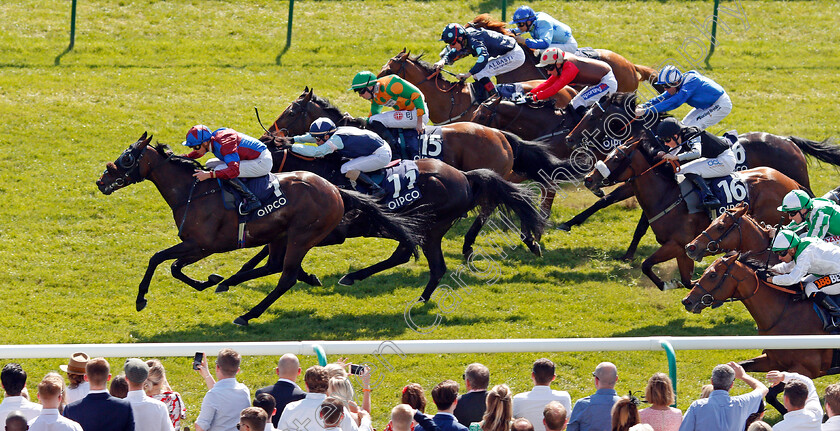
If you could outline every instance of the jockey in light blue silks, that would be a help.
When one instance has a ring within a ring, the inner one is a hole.
[[[677,108],[685,103],[694,108],[685,117],[681,122],[686,126],[699,128],[703,130],[718,123],[731,112],[732,104],[728,95],[722,87],[714,81],[692,70],[682,74],[676,67],[669,65],[660,70],[656,84],[666,86],[666,91],[653,99],[637,107],[635,113],[638,118],[650,112],[657,113],[667,112]]]
[[[551,47],[556,47],[563,51],[574,54],[579,49],[576,41],[569,26],[557,20],[544,12],[535,12],[530,6],[521,6],[513,13],[513,20],[508,24],[515,24],[516,28],[511,30],[516,36],[517,42],[525,44],[528,48],[541,51]],[[530,33],[531,38],[526,39],[520,35],[526,32]]]

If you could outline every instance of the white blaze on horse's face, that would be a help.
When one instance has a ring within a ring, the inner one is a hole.
[[[603,161],[600,160],[595,163],[595,170],[597,170],[602,176],[605,179],[609,177],[611,173],[610,169],[609,169]]]

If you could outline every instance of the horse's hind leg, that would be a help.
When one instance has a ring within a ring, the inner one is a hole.
[[[148,292],[151,279],[156,269],[162,262],[173,259],[178,259],[186,256],[195,255],[202,255],[197,247],[191,243],[182,242],[176,245],[156,253],[151,257],[143,278],[140,283],[138,290],[138,295],[136,301],[136,310],[139,311],[143,310],[147,304],[145,296]]]
[[[429,265],[430,273],[430,278],[420,298],[423,302],[428,302],[444,275],[447,269],[441,246],[441,242],[444,235],[448,228],[444,228],[443,232],[440,228],[431,232],[424,243],[423,249]]]
[[[285,255],[285,249],[279,250],[275,260],[269,260],[264,266],[257,268],[253,267],[269,254],[270,246],[266,246],[253,258],[242,267],[238,272],[219,283],[215,291],[217,293],[221,293],[229,290],[229,288],[250,280],[281,272],[283,259]],[[297,279],[313,286],[321,286],[321,280],[316,276],[308,273],[301,269]]]
[[[566,231],[570,231],[572,227],[582,224],[587,219],[596,212],[617,202],[622,201],[631,197],[634,195],[633,189],[629,184],[625,183],[612,191],[604,197],[600,199],[594,204],[571,219],[558,226],[558,229]]]
[[[646,217],[643,212],[640,216],[640,219],[634,232],[633,237],[629,246],[626,253],[619,259],[625,261],[632,261],[639,244],[642,238],[648,230],[650,224],[649,223]]]
[[[478,215],[470,227],[465,235],[462,249],[462,253],[465,261],[468,261],[473,252],[473,246],[478,234],[490,216],[493,210],[481,207]]]
[[[202,291],[217,284],[224,279],[223,277],[214,273],[210,275],[206,281],[198,281],[188,276],[182,272],[182,268],[204,258],[206,255],[202,255],[195,256],[187,256],[176,259],[171,266],[171,273],[173,277],[185,283],[198,291]]]
[[[356,281],[364,279],[372,275],[408,262],[413,252],[413,248],[402,243],[400,243],[396,249],[388,259],[357,271],[352,272],[342,277],[338,283],[345,286],[350,286]]]
[[[234,323],[241,326],[247,326],[250,319],[257,318],[262,314],[278,299],[296,283],[303,258],[311,247],[305,247],[293,246],[288,249],[285,248],[286,241],[283,241],[285,250],[282,267],[282,274],[275,288],[258,304],[249,311],[235,319]],[[270,263],[280,260],[277,256],[283,252],[275,251],[273,246],[269,258]],[[289,243],[295,244],[296,242],[289,241]]]

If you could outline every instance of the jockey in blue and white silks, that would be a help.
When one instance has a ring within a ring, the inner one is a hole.
[[[704,130],[719,122],[731,112],[732,104],[728,95],[722,87],[714,81],[693,70],[681,74],[675,66],[666,66],[659,73],[657,83],[666,86],[666,91],[642,105],[638,106],[636,110],[636,116],[642,116],[650,112],[657,113],[667,112],[677,108],[685,103],[694,108],[685,117],[681,122],[686,126],[693,126]]]
[[[511,31],[518,36],[517,41],[525,44],[528,48],[536,50],[544,50],[550,47],[555,47],[569,53],[575,53],[578,47],[577,43],[569,26],[561,22],[544,12],[535,12],[528,6],[521,6],[513,13],[513,19],[509,24],[515,24],[516,28]],[[530,33],[531,38],[527,39],[521,37],[520,35],[527,32]]]

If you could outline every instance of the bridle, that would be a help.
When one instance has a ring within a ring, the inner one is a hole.
[[[756,294],[760,286],[757,275],[755,275],[756,279],[756,289],[749,296],[741,297],[730,297],[723,300],[715,299],[713,293],[722,288],[725,281],[730,277],[736,282],[736,286],[747,279],[742,279],[740,280],[731,275],[732,267],[737,260],[737,257],[728,264],[726,269],[719,281],[712,290],[706,290],[699,282],[694,284],[694,288],[700,290],[703,294],[700,299],[701,304],[706,307],[717,308],[728,302],[742,301],[750,298]]]
[[[742,217],[736,217],[730,212],[726,210],[725,214],[727,218],[732,219],[732,223],[716,240],[705,230],[702,231],[700,235],[706,237],[709,241],[704,250],[706,252],[713,254],[719,253],[720,251],[727,252],[734,251],[731,249],[723,249],[719,248],[719,243],[737,228],[738,236],[738,245],[735,250],[740,250],[742,243],[743,237],[740,224]]]
[[[300,115],[297,114],[292,117],[297,117],[293,121],[288,128],[280,128],[277,123],[283,118],[283,114],[273,123],[271,127],[283,136],[287,136],[290,127],[295,126],[298,122],[305,121],[307,110],[306,108],[300,101],[296,100],[291,103],[289,109],[298,108],[300,111]],[[304,129],[306,125],[304,122]]]

